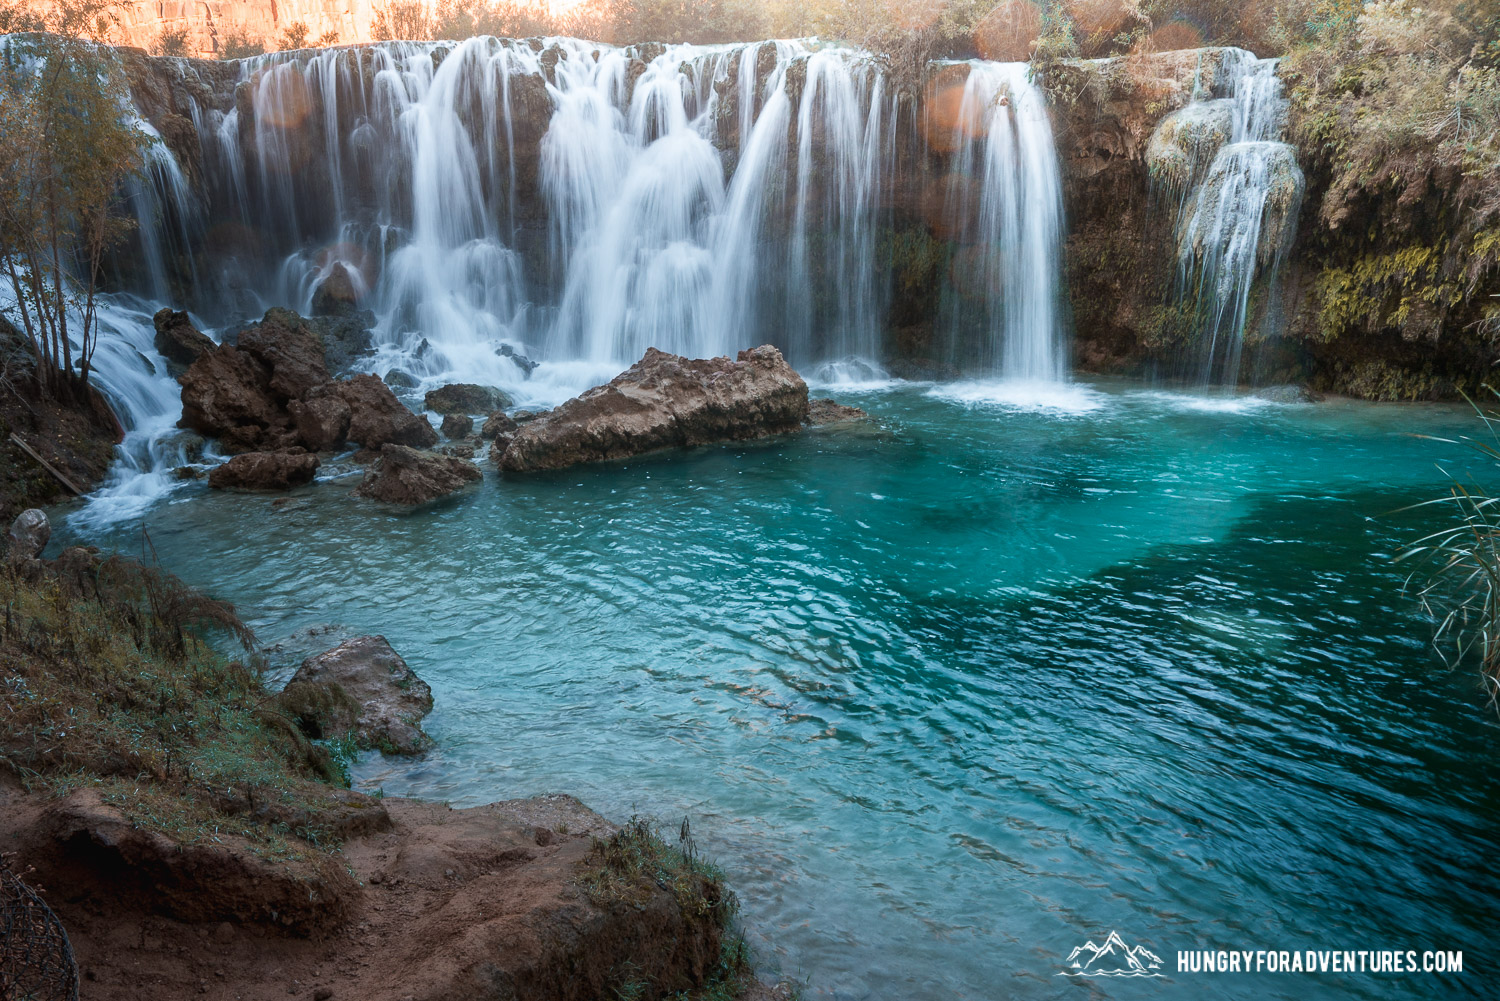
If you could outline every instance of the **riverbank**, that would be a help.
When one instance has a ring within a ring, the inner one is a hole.
[[[34,556],[46,539],[31,519],[0,575],[7,613],[0,659],[5,713],[0,738],[0,844],[13,871],[40,888],[70,934],[87,997],[170,999],[203,996],[403,999],[476,998],[716,997],[759,996],[743,943],[733,929],[736,904],[718,869],[698,859],[688,835],[671,844],[645,821],[616,826],[567,796],[545,796],[456,811],[437,803],[363,795],[347,788],[348,743],[309,739],[289,704],[264,686],[256,667],[222,657],[203,637],[216,629],[250,638],[231,607],[210,600],[157,571],[75,546],[49,562]]]

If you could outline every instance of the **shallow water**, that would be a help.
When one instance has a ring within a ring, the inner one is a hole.
[[[267,498],[184,488],[145,516],[151,542],[166,567],[238,603],[283,667],[347,632],[381,631],[434,688],[436,751],[411,764],[367,756],[356,772],[361,786],[470,804],[549,791],[571,791],[609,815],[690,816],[701,844],[730,871],[762,962],[812,984],[811,997],[902,999],[1095,997],[1368,998],[1483,996],[1500,902],[1495,856],[1500,725],[1471,669],[1445,669],[1391,559],[1432,517],[1393,511],[1444,491],[1439,462],[1478,469],[1462,448],[1412,436],[1470,430],[1461,409],[1341,403],[1299,407],[1087,383],[1054,395],[973,385],[892,387],[839,394],[876,414],[875,424],[502,480],[424,514],[391,514],[347,497],[352,479],[315,485],[278,511]],[[1176,949],[1464,949],[1462,976],[1175,974]],[[1076,980],[1058,975],[1071,948],[1113,930],[1167,960],[1168,981]],[[140,525],[59,532],[139,552]]]

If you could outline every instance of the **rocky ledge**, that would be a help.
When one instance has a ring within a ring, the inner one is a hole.
[[[798,430],[809,415],[808,386],[774,347],[767,345],[739,352],[738,358],[688,359],[650,348],[639,362],[604,386],[595,387],[544,415],[517,428],[502,451],[498,443],[494,453],[499,467],[510,472],[557,469],[584,462],[623,458],[660,449],[756,438]]]
[[[713,876],[687,866],[664,884],[625,863],[639,852],[653,850],[636,827],[617,828],[569,796],[546,796],[455,811],[444,805],[350,793],[352,822],[330,835],[343,839],[342,853],[294,862],[268,859],[230,835],[195,844],[141,829],[89,788],[53,802],[0,776],[0,843],[23,857],[67,928],[85,986],[84,996],[176,1001],[201,997],[383,1001],[431,1001],[460,997],[481,1001],[584,1001],[615,996],[635,983],[651,984],[650,998],[699,989],[711,980],[720,962],[730,907],[729,895]]]

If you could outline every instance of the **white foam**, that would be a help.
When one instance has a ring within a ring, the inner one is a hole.
[[[1241,414],[1259,411],[1280,405],[1273,401],[1253,396],[1239,396],[1205,395],[1152,391],[1132,395],[1164,404],[1179,411],[1208,413]]]
[[[1045,381],[998,380],[994,381],[966,381],[937,385],[925,394],[929,397],[948,400],[969,406],[992,406],[1006,409],[1074,415],[1098,411],[1105,406],[1106,397],[1102,393],[1076,383]]]

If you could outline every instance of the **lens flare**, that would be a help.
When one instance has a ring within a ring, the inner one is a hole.
[[[966,139],[983,137],[984,119],[964,112],[963,101],[968,69],[966,65],[943,66],[927,83],[921,128],[928,148],[936,153],[949,154],[955,152]]]

